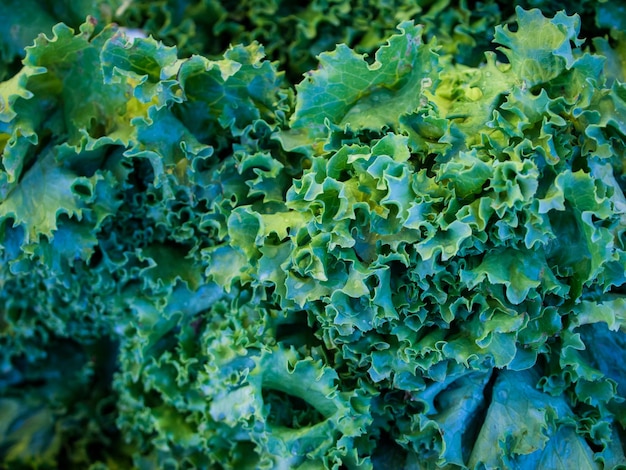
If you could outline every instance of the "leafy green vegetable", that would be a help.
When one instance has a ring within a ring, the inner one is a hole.
[[[626,466],[626,376],[621,359],[626,351],[626,224],[624,35],[619,2],[521,2],[515,9],[503,2],[373,2],[315,1],[295,6],[279,1],[245,2],[183,1],[101,1],[0,5],[7,19],[0,30],[0,337],[0,459],[7,468],[297,468],[405,468],[620,468]]]

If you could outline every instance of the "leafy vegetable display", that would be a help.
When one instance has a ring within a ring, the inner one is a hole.
[[[0,459],[2,468],[179,469],[625,469],[626,463],[626,3],[594,1],[517,3],[449,1],[312,1],[297,7],[279,0],[258,2],[93,0],[57,2],[2,2],[0,34],[0,303]]]

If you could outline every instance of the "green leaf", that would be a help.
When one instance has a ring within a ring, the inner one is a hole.
[[[577,305],[574,310],[575,316],[575,324],[580,325],[594,324],[604,322],[611,331],[616,331],[619,329],[626,330],[626,299],[619,297],[617,298],[607,298],[601,301],[584,301]]]
[[[183,123],[166,107],[150,106],[146,117],[137,117],[132,121],[134,137],[131,145],[123,154],[129,158],[144,158],[149,161],[153,169],[155,186],[163,188],[166,198],[172,198],[176,183],[181,184],[188,184],[190,161],[197,157],[202,158],[210,157],[213,152],[212,147],[200,143]]]
[[[483,390],[490,377],[490,373],[477,373],[461,377],[437,397],[437,402],[439,406],[439,413],[431,418],[437,422],[443,436],[444,448],[439,460],[440,464],[465,466],[470,449],[467,444],[473,431],[470,424],[476,419],[479,414],[484,398]]]
[[[600,456],[597,460],[603,463],[604,468],[620,468],[620,466],[626,466],[626,457],[624,453],[625,452],[616,428],[613,428],[610,441],[605,448],[600,454]]]
[[[169,104],[182,101],[182,93],[174,77],[178,71],[179,66],[176,48],[172,47],[167,47],[151,38],[139,38],[129,39],[122,31],[118,31],[106,41],[100,55],[103,80],[106,84],[122,83],[128,81],[134,84],[133,94],[142,103],[153,104],[159,108]]]
[[[148,261],[148,267],[141,270],[141,274],[144,279],[149,280],[154,283],[159,282],[166,287],[173,286],[177,280],[181,280],[187,283],[188,287],[193,291],[197,290],[203,281],[202,271],[200,266],[189,256],[187,251],[184,247],[171,244],[170,245],[160,244],[153,244],[145,248],[141,249],[138,259],[141,261]]]
[[[0,83],[0,121],[8,123],[18,116],[14,108],[15,102],[20,99],[26,100],[33,97],[33,93],[26,88],[30,76],[45,73],[46,70],[42,67],[31,67],[25,66],[18,73],[9,79]]]
[[[535,389],[537,378],[531,371],[513,372],[504,370],[500,372],[493,387],[492,399],[470,456],[468,466],[472,468],[480,464],[490,468],[500,468],[507,466],[504,462],[544,450],[557,430],[558,420],[567,418],[572,413],[563,398],[550,396]]]
[[[438,145],[429,144],[429,147],[442,151],[441,146],[445,144],[445,151],[451,148],[465,149],[480,141],[480,134],[491,134],[491,130],[485,129],[485,123],[491,120],[496,109],[500,102],[502,95],[509,93],[516,84],[517,78],[508,68],[496,62],[496,57],[494,53],[486,53],[486,64],[478,68],[470,68],[459,65],[445,67],[440,74],[441,82],[432,92],[425,93],[435,107],[438,116],[445,117],[447,122],[446,131],[438,139]],[[432,141],[434,136],[441,132],[444,123],[437,119],[435,127],[425,128],[420,125],[417,129],[413,123],[412,128],[424,137]],[[436,127],[441,130],[435,132]]]
[[[576,15],[570,16],[561,11],[556,14],[553,19],[545,18],[539,9],[524,10],[518,5],[515,12],[519,30],[511,32],[507,26],[497,26],[495,32],[494,41],[505,46],[499,48],[507,57],[511,65],[512,72],[521,80],[524,86],[529,88],[539,84],[545,83],[556,77],[563,71],[572,67],[575,57],[572,45],[579,46],[583,43],[578,37],[580,29],[580,17]]]
[[[438,69],[437,58],[431,46],[422,42],[423,28],[408,21],[399,25],[401,33],[391,37],[388,43],[377,51],[373,65],[368,64],[363,56],[357,54],[345,45],[339,45],[333,53],[324,53],[319,56],[320,67],[311,73],[297,86],[296,107],[290,122],[290,138],[308,144],[312,144],[327,134],[325,121],[342,126],[348,125],[356,129],[380,130],[384,127],[394,127],[398,124],[400,116],[415,111],[421,104],[423,91],[436,83]]]
[[[593,38],[593,46],[607,59],[604,65],[604,71],[607,78],[607,84],[610,85],[616,80],[622,83],[626,82],[626,34],[621,30],[615,30],[617,37],[615,46],[611,47],[607,39],[598,37]],[[616,18],[613,14],[611,18]]]
[[[265,60],[264,50],[259,44],[254,43],[244,47],[240,45],[234,46],[227,50],[222,60],[212,61],[200,56],[194,56],[182,63],[177,76],[184,95],[184,101],[175,110],[193,133],[200,138],[211,136],[209,132],[217,122],[221,129],[231,129],[234,135],[240,135],[246,127],[259,118],[271,123],[277,119],[283,98],[280,89],[282,76],[269,61]]]
[[[554,436],[552,436],[541,455],[537,468],[548,468],[558,470],[565,470],[570,469],[573,464],[577,468],[587,470],[594,470],[602,468],[595,460],[592,451],[589,446],[581,436],[576,434],[575,429],[569,426],[562,426]]]
[[[436,256],[438,251],[441,255],[441,260],[445,261],[457,255],[464,241],[472,236],[472,230],[469,225],[461,221],[455,220],[441,231],[437,231],[434,235],[416,245],[416,249],[424,261]]]
[[[490,165],[479,159],[475,150],[471,152],[460,152],[457,157],[444,164],[438,176],[440,181],[445,182],[449,180],[457,196],[463,199],[480,192],[483,186],[492,175],[493,170]]]
[[[75,219],[68,219],[61,215],[57,220],[58,224],[54,232],[51,242],[44,239],[39,240],[40,245],[36,251],[45,263],[51,268],[51,272],[60,275],[65,271],[67,265],[73,265],[78,259],[88,261],[93,254],[98,242],[93,224],[82,222],[82,223]]]
[[[81,25],[78,33],[61,22],[53,28],[53,35],[50,39],[43,35],[37,38],[34,45],[28,48],[24,62],[27,66],[47,71],[45,75],[36,77],[29,81],[29,88],[41,99],[59,100],[62,118],[58,125],[63,131],[68,133],[67,142],[74,146],[94,146],[93,140],[106,136],[113,141],[120,141],[127,144],[132,136],[130,121],[134,114],[131,85],[127,83],[105,83],[102,67],[101,54],[103,45],[115,35],[115,27],[106,27],[96,35],[94,22],[88,21]],[[138,115],[144,115],[144,110],[140,107]]]
[[[486,278],[491,284],[503,284],[506,288],[506,297],[512,304],[519,304],[526,299],[530,292],[541,286],[544,292],[553,292],[563,295],[567,291],[567,287],[560,283],[541,254],[535,251],[507,250],[489,251],[484,257],[480,265],[471,270],[462,272],[461,277],[471,287],[475,286]]]
[[[29,243],[36,242],[42,235],[51,239],[57,227],[57,219],[60,214],[65,214],[71,217],[81,217],[84,205],[81,201],[81,196],[74,189],[76,184],[80,183],[80,179],[72,172],[56,161],[54,151],[48,150],[25,174],[19,183],[0,204],[0,219],[13,218],[14,225],[23,225],[25,229],[24,245]]]
[[[611,393],[611,398],[618,396],[626,400],[626,374],[623,370],[620,358],[616,356],[614,352],[623,350],[626,346],[626,332],[621,330],[613,331],[609,330],[603,323],[593,323],[582,327],[577,330],[581,332],[581,337],[586,346],[586,356],[589,360],[591,364],[604,374],[608,378],[616,383],[616,393]],[[599,393],[597,398],[600,398]]]

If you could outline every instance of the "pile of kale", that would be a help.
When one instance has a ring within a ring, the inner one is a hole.
[[[212,0],[97,0],[67,1],[11,0],[0,4],[0,451],[0,468],[129,469],[431,469],[482,468],[609,469],[626,467],[626,3],[584,0],[519,2],[318,0],[300,4],[279,0],[216,1]]]

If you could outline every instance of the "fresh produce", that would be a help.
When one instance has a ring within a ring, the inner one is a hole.
[[[312,1],[297,7],[285,1],[25,1],[0,4],[0,167],[0,458],[2,468],[125,469],[603,469],[626,468],[626,2],[519,2],[515,8],[504,1]]]

